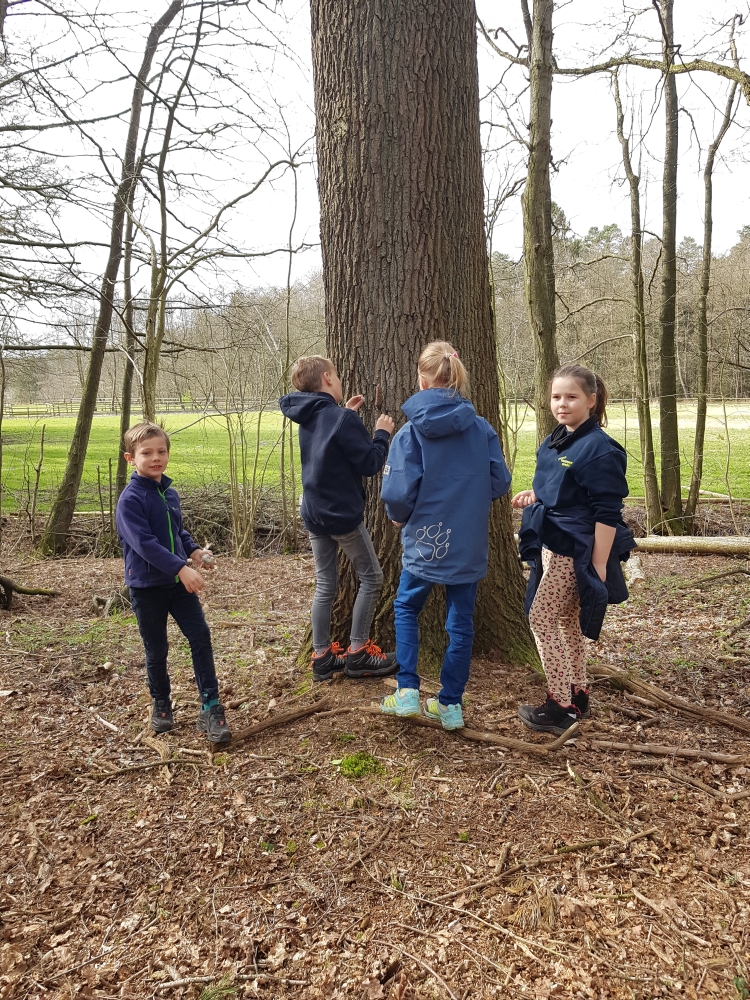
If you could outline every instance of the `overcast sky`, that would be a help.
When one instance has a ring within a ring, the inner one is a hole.
[[[628,232],[629,212],[609,80],[601,76],[577,79],[556,76],[553,97],[553,196],[578,234],[614,222]],[[318,244],[318,212],[311,138],[314,131],[308,0],[285,0],[282,17],[265,18],[291,53],[286,55],[235,48],[232,56],[246,69],[264,107],[283,115],[294,148],[301,147],[297,213],[292,242]],[[616,40],[630,14],[637,48],[658,57],[658,24],[653,8],[644,2],[640,9],[623,0],[570,0],[557,8],[555,19],[555,51],[559,66],[587,65],[606,49],[621,53],[626,43]],[[703,162],[726,99],[727,81],[705,74],[677,77],[681,102],[678,237],[691,236],[702,243]],[[660,78],[657,72],[629,69],[622,83],[629,112],[646,136],[636,151],[643,180],[646,229],[661,231],[660,183],[663,136]],[[750,189],[745,150],[749,111],[743,98],[739,106],[738,123],[725,140],[715,174],[714,247],[724,253],[736,242],[736,230],[750,222]],[[292,177],[279,173],[277,179],[233,211],[227,221],[228,235],[259,251],[286,245],[292,218]],[[697,51],[728,62],[726,24],[738,8],[730,0],[675,0],[675,33],[685,59]],[[219,202],[250,186],[266,162],[279,154],[278,136],[255,149],[250,143],[207,167],[203,186]],[[524,69],[511,68],[481,40],[479,44],[480,94],[485,97],[492,91],[514,106],[510,114],[522,134],[529,111]],[[165,0],[144,0],[134,15],[131,0],[107,0],[106,8],[121,48],[119,54],[133,70],[140,62],[145,18],[162,12]],[[279,255],[229,264],[220,276],[210,275],[226,289],[234,285],[285,284],[289,257]],[[478,0],[477,11],[488,29],[504,28],[517,42],[524,38],[518,1]],[[507,202],[495,234],[494,248],[517,259],[521,246],[520,197]],[[94,238],[107,240],[108,214],[82,204],[70,208],[62,223]],[[42,142],[52,155],[63,154],[72,170],[83,155],[92,158],[92,147],[71,136],[62,141],[59,134],[46,133]],[[94,110],[128,105],[133,81],[125,77],[86,99]],[[120,152],[126,126],[123,121],[98,127],[97,137],[106,153]],[[293,259],[293,278],[303,278],[321,265],[316,246]],[[523,148],[513,143],[498,158],[496,170],[523,170]],[[742,66],[750,58],[750,18],[736,33]],[[113,80],[112,66],[102,59],[77,70],[93,80],[100,73]],[[505,123],[496,99],[483,102],[482,120]],[[85,261],[92,274],[101,274],[102,250],[90,253]],[[11,27],[32,24],[20,16],[11,19]],[[501,33],[497,43],[507,50],[512,43]],[[80,0],[82,7],[103,9],[92,0]],[[58,44],[50,34],[48,56]],[[493,145],[501,131],[493,129]],[[739,8],[747,14],[747,0]],[[69,36],[59,46],[72,44]]]

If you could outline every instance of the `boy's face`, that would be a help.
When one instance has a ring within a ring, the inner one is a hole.
[[[160,481],[169,461],[169,451],[166,439],[159,434],[139,442],[136,446],[133,453],[126,453],[124,457],[134,468],[139,475]]]
[[[323,373],[321,380],[321,387],[320,391],[327,392],[332,395],[337,403],[341,403],[343,399],[343,393],[342,384],[338,374],[335,368],[332,365],[329,370]]]

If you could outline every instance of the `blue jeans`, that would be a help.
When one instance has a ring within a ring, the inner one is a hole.
[[[153,699],[168,700],[172,691],[167,666],[167,658],[169,647],[167,636],[167,620],[170,613],[190,645],[196,681],[203,705],[216,698],[219,690],[215,668],[210,633],[199,598],[196,594],[188,593],[181,581],[172,586],[141,588],[130,588],[130,598],[146,653],[146,663],[149,691]]]
[[[447,610],[446,627],[449,643],[442,666],[440,678],[442,689],[437,697],[442,705],[460,704],[469,677],[470,663],[474,636],[473,617],[479,580],[471,583],[445,586]],[[419,643],[418,617],[435,583],[415,576],[404,569],[401,575],[398,592],[394,603],[397,659],[400,669],[396,677],[399,688],[420,688],[420,679],[417,670]]]
[[[362,521],[355,530],[344,535],[309,535],[315,564],[316,586],[311,611],[313,647],[316,653],[322,652],[330,643],[331,612],[338,585],[338,552],[339,546],[352,563],[359,578],[359,588],[353,609],[350,645],[355,649],[361,647],[369,637],[377,599],[383,583],[383,576],[371,538]]]

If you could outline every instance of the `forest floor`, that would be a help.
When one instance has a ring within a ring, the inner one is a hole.
[[[362,712],[390,689],[382,680],[314,685],[292,656],[306,625],[314,575],[309,556],[276,556],[244,563],[222,558],[204,593],[229,720],[235,731],[325,697],[336,714],[306,716],[214,752],[192,726],[198,707],[185,644],[174,634],[171,659],[177,724],[172,734],[154,739],[147,726],[149,705],[136,626],[132,617],[96,618],[91,599],[119,587],[122,564],[118,560],[5,561],[3,572],[27,584],[57,588],[57,598],[21,597],[0,616],[0,691],[2,798],[0,809],[0,997],[219,999],[223,997],[478,1000],[482,998],[749,998],[750,988],[750,842],[747,828],[750,749],[746,734],[661,710],[597,682],[593,687],[593,716],[575,742],[549,754],[525,753]],[[601,642],[590,646],[590,661],[634,670],[640,677],[705,706],[750,718],[750,629],[728,634],[750,616],[750,576],[741,572],[696,586],[701,578],[747,566],[724,558],[641,556],[645,578],[626,605],[611,610]],[[469,726],[542,746],[552,739],[528,733],[516,719],[518,702],[539,702],[544,690],[538,677],[488,658],[474,660],[465,713]],[[649,754],[643,744],[699,751],[699,759]],[[608,739],[630,747],[620,751],[597,745]]]

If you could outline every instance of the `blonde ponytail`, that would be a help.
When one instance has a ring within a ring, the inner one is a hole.
[[[463,393],[468,387],[468,374],[454,347],[448,342],[437,341],[429,344],[421,353],[418,364],[418,375],[426,379],[431,388],[449,388],[458,393]]]

